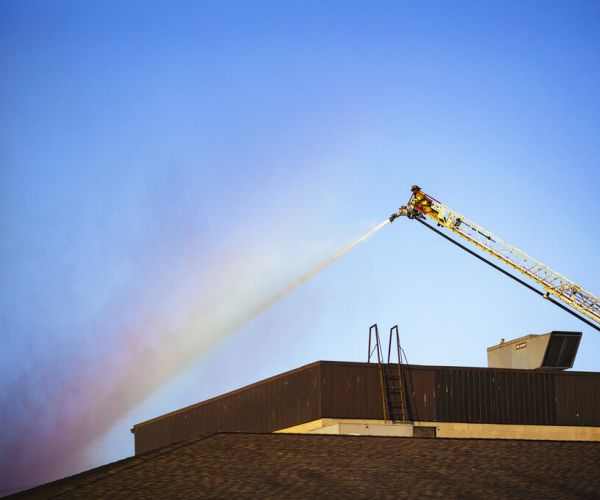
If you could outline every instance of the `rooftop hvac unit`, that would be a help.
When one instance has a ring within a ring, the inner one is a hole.
[[[501,368],[524,369],[545,369],[564,370],[572,367],[576,356],[582,334],[581,332],[554,331],[545,334],[524,336],[507,342],[502,339],[500,343],[487,349],[488,363],[488,368]]]

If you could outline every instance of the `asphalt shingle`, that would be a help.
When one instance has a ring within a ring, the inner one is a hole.
[[[283,497],[294,498],[327,497],[363,498],[371,497],[410,498],[436,497],[457,498],[600,498],[600,443],[586,442],[370,437],[281,434],[220,433],[196,438],[98,468],[23,492],[18,496],[30,498],[176,498]]]

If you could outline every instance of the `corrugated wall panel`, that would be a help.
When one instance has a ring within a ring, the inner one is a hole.
[[[561,425],[573,425],[592,426],[599,425],[600,417],[600,384],[597,383],[597,377],[591,374],[573,374],[569,377],[562,377],[557,380],[556,389],[556,399],[557,423]]]
[[[564,374],[554,374],[514,370],[502,370],[467,368],[438,368],[436,372],[436,386],[438,390],[434,419],[429,416],[421,420],[432,420],[452,422],[516,424],[540,424],[557,425],[555,397],[555,381],[557,377],[564,377]],[[600,383],[600,377],[596,377],[597,383]],[[570,420],[568,425],[575,425]]]
[[[134,427],[136,454],[205,433],[217,431],[268,432],[321,418],[320,379],[320,370],[321,364],[317,363],[252,385],[247,387]]]
[[[403,371],[406,382],[407,390],[407,400],[409,404],[409,414],[413,420],[435,421],[435,406],[436,396],[439,389],[435,384],[435,369],[427,367],[415,366],[407,366]]]
[[[379,369],[376,364],[344,363],[326,362],[321,365],[322,399],[322,418],[375,419],[384,419]]]

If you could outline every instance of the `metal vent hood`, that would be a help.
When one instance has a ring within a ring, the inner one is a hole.
[[[577,353],[582,333],[566,331],[553,331],[549,333],[537,335],[529,335],[505,342],[503,338],[499,344],[487,348],[488,368],[501,368],[524,369],[545,369],[564,370],[572,367]]]

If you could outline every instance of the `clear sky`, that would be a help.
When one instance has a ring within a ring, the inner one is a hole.
[[[366,360],[368,326],[377,321],[383,331],[397,323],[410,363],[486,366],[486,348],[501,339],[554,330],[584,331],[575,369],[600,372],[600,334],[413,222],[397,220],[249,323],[248,312],[297,276],[385,219],[408,199],[413,183],[594,293],[600,293],[598,210],[600,183],[600,3],[593,1],[536,2],[164,1],[1,1],[0,9],[0,489],[31,485],[133,454],[132,424],[318,359]]]

